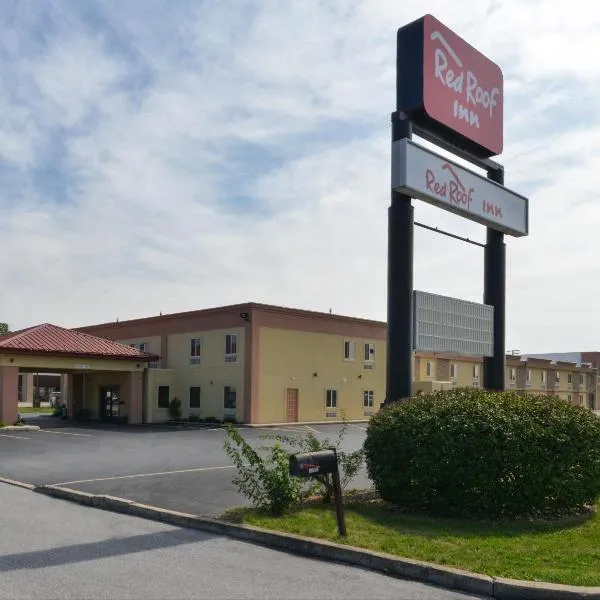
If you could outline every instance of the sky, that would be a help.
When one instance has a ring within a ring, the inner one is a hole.
[[[396,29],[428,11],[500,66],[504,74],[504,146],[505,186],[530,198],[530,236],[507,237],[507,348],[528,352],[600,350],[600,320],[596,318],[600,288],[596,258],[600,213],[597,173],[600,169],[600,67],[595,55],[600,43],[600,7],[585,2],[585,18],[554,0],[472,0],[452,1],[340,0],[3,0],[0,4],[0,316],[13,330],[45,322],[70,327],[251,301],[381,320],[386,320],[387,212],[390,201],[390,116],[395,104]],[[480,302],[483,298],[483,249],[417,227],[415,234],[414,289]],[[415,199],[415,220],[484,242],[485,228]]]

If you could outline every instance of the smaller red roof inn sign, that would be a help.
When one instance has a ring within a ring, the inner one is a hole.
[[[409,114],[416,124],[483,158],[502,153],[503,147],[503,75],[499,67],[432,16],[426,15],[398,30],[397,80],[397,109]]]

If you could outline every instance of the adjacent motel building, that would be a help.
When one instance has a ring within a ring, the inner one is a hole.
[[[270,424],[292,422],[324,422],[345,419],[356,421],[368,419],[385,399],[386,365],[386,324],[382,322],[253,303],[95,325],[72,330],[46,324],[0,337],[0,420],[9,423],[16,419],[19,398],[30,397],[36,373],[59,373],[62,398],[69,417],[78,420],[119,420],[131,423],[165,422],[170,418],[168,404],[176,397],[181,403],[182,417],[232,419],[249,424]],[[600,352],[568,355],[506,356],[506,387],[515,391],[557,395],[570,402],[596,410]],[[482,386],[483,358],[417,351],[413,361],[415,391]]]

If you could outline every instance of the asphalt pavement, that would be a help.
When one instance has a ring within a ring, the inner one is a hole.
[[[223,537],[81,506],[43,496],[34,492],[0,484],[0,600],[60,598],[64,600],[85,598],[90,600],[101,599],[159,598],[164,599],[206,598],[215,599],[312,599],[342,598],[346,599],[464,600],[476,597],[415,582],[395,579],[361,569],[298,557]]]
[[[223,448],[225,430],[217,427],[179,427],[161,425],[140,427],[99,425],[74,426],[58,418],[28,419],[44,428],[38,432],[7,432],[0,435],[0,476],[36,485],[60,485],[90,493],[117,496],[160,507],[203,516],[216,516],[224,511],[247,503],[231,482],[235,472]],[[267,434],[303,435],[310,430],[321,439],[336,440],[340,425],[295,426],[275,429],[242,428],[241,433],[254,445],[269,443],[260,437]],[[348,426],[343,448],[351,450],[361,447],[365,436],[365,424]],[[370,483],[363,469],[350,487],[369,488]]]

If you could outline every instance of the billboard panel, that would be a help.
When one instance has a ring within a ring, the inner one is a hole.
[[[494,308],[490,306],[415,290],[413,294],[414,308],[413,349],[419,351],[436,352],[489,357],[493,356],[493,320]]]
[[[434,17],[428,14],[398,30],[397,59],[397,109],[406,113],[426,130],[440,134],[458,145],[484,157],[501,154],[503,149],[503,74],[499,67]]]

